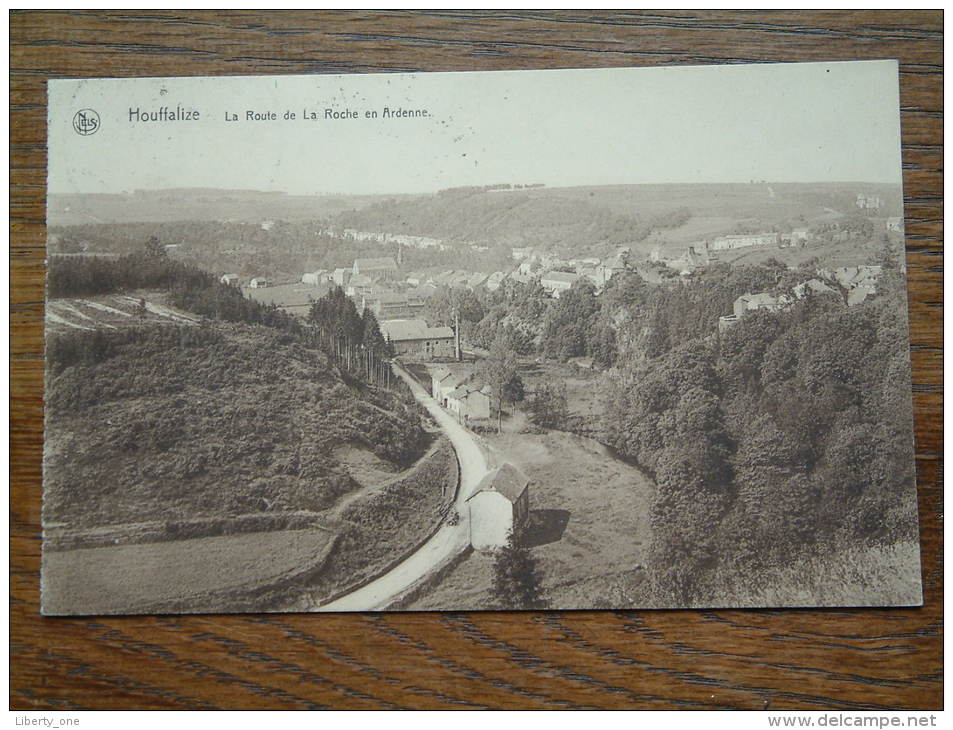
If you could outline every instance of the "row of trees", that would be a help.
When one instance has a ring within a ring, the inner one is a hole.
[[[383,387],[390,387],[398,382],[392,375],[389,360],[394,354],[392,344],[382,335],[377,318],[369,308],[365,308],[362,314],[358,313],[353,301],[338,287],[334,287],[323,297],[311,303],[307,320],[317,331],[326,351],[351,372],[358,371],[367,379]]]
[[[51,257],[49,266],[48,289],[50,298],[91,296],[144,289],[160,289],[168,292],[169,300],[176,307],[215,320],[263,325],[283,331],[303,344],[321,349],[346,370],[384,387],[400,387],[400,381],[393,377],[386,359],[392,356],[392,347],[384,338],[375,315],[368,309],[359,315],[353,302],[338,288],[333,288],[326,296],[312,304],[306,324],[272,304],[265,304],[245,297],[239,288],[221,283],[216,276],[187,263],[170,258],[157,237],[150,237],[138,251],[119,257],[86,256],[74,257]],[[62,362],[100,361],[111,352],[117,338],[98,330],[85,337],[61,337],[56,340],[54,351]]]

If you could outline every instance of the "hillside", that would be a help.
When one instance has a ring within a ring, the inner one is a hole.
[[[63,226],[104,223],[163,222],[194,220],[208,220],[259,223],[269,220],[297,221],[318,219],[345,210],[366,205],[381,198],[373,196],[313,195],[289,195],[285,193],[248,190],[196,189],[141,190],[124,194],[50,194],[48,204],[48,226]]]
[[[860,183],[784,184],[753,183],[749,184],[667,184],[500,190],[458,189],[432,195],[383,200],[332,217],[337,225],[358,230],[428,236],[442,239],[519,246],[532,245],[574,255],[603,254],[616,245],[632,245],[643,254],[655,246],[680,245],[711,236],[747,230],[781,230],[856,212],[856,194],[878,195],[883,201],[882,216],[902,215],[900,186]]]
[[[387,462],[406,468],[422,454],[429,442],[412,401],[345,377],[321,351],[302,345],[288,333],[256,325],[220,322],[206,327],[162,324],[97,331],[94,338],[88,330],[63,331],[49,335],[48,356],[44,522],[90,528],[109,524],[233,516],[262,511],[324,510],[360,486],[333,454],[336,446],[348,444],[368,450]]]

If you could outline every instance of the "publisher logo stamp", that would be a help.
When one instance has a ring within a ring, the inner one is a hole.
[[[78,134],[86,136],[93,134],[100,128],[100,118],[97,112],[91,109],[81,109],[73,116],[73,125],[74,129]]]

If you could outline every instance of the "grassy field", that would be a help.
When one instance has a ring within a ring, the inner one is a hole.
[[[270,287],[260,288],[243,287],[242,292],[249,298],[265,304],[274,304],[290,313],[306,316],[310,308],[311,301],[319,299],[329,292],[331,285],[325,284],[318,286],[298,282],[278,285]]]
[[[559,608],[588,608],[624,605],[621,585],[631,585],[639,576],[650,537],[648,513],[655,487],[649,478],[634,467],[614,458],[606,448],[590,439],[557,431],[539,435],[508,432],[484,437],[502,461],[511,461],[530,476],[530,525],[527,538],[530,551],[540,565],[544,598]],[[410,605],[411,610],[466,609],[484,608],[491,600],[492,558],[474,552],[428,593]]]
[[[288,610],[305,610],[326,602],[348,588],[353,589],[380,575],[408,555],[431,535],[444,519],[457,487],[457,464],[455,452],[447,438],[438,438],[432,448],[413,468],[393,477],[383,485],[367,484],[353,495],[345,497],[331,513],[340,535],[335,554],[324,571],[317,575],[304,589],[299,600],[291,604]],[[361,466],[361,474],[369,474],[366,463]]]
[[[313,528],[199,538],[157,543],[138,544],[43,553],[43,605],[45,614],[104,614],[187,611],[208,612],[271,609],[272,596],[261,588],[272,589],[323,566],[335,535],[327,530]]]

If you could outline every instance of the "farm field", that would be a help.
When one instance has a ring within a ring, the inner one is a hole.
[[[50,552],[43,555],[44,612],[49,615],[82,613],[103,614],[162,612],[186,609],[201,612],[233,611],[250,601],[254,611],[253,591],[270,589],[323,566],[333,546],[334,534],[326,529],[312,528],[196,538],[183,540]]]
[[[329,285],[318,286],[300,283],[283,284],[270,287],[260,288],[243,287],[242,291],[246,297],[265,304],[273,304],[292,314],[303,316],[307,315],[312,300],[317,300],[326,294],[330,289]]]
[[[47,332],[60,332],[72,330],[84,330],[91,331],[97,329],[113,330],[151,324],[169,324],[189,326],[198,324],[201,318],[169,306],[164,301],[165,297],[155,292],[136,291],[126,295],[116,294],[82,298],[53,299],[48,301],[45,310],[45,324]]]

